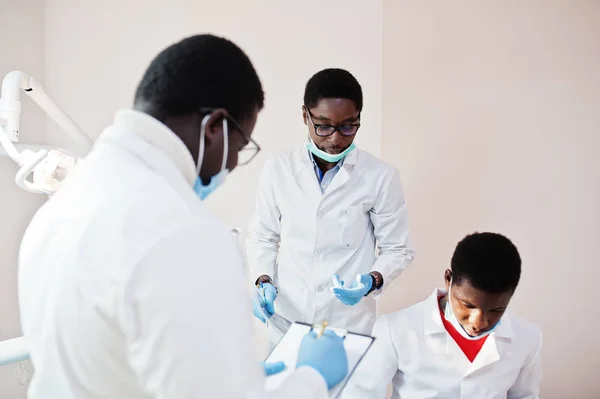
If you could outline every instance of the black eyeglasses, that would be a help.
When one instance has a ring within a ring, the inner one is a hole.
[[[317,124],[313,121],[313,116],[307,106],[304,107],[310,120],[314,127],[315,132],[318,136],[323,137],[327,137],[333,135],[337,131],[343,136],[347,137],[355,135],[360,127],[360,123],[349,124],[341,125]],[[360,113],[357,118],[360,118]]]
[[[242,148],[238,149],[238,160],[237,165],[242,166],[246,165],[252,161],[260,151],[261,149],[257,142],[248,134],[244,130],[238,122],[234,118],[229,115],[225,116],[232,126],[229,130],[229,132],[234,131],[238,132],[238,134],[241,134],[244,140],[244,144]],[[214,112],[217,108],[203,108],[198,111],[204,114],[208,114]]]

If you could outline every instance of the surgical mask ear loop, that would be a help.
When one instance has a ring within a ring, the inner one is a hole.
[[[212,114],[209,114],[204,117],[201,123],[201,127],[199,145],[198,160],[196,168],[197,174],[199,176],[202,165],[204,155],[205,145],[205,137],[206,125]],[[222,161],[221,172],[226,168],[228,151],[228,123],[226,118],[224,116],[223,123],[223,138],[224,142],[223,147],[224,147]]]
[[[226,117],[224,117],[223,122],[223,141],[224,139],[223,148],[223,152],[222,163],[221,172],[226,169],[228,154],[228,126],[228,122]]]
[[[451,279],[449,284],[448,293],[447,291],[446,305],[444,310],[444,314],[446,318],[449,318],[452,314],[453,312],[451,308],[452,308],[450,300],[452,284],[452,279]]]
[[[200,135],[199,142],[198,159],[196,167],[197,176],[198,174],[199,176],[201,168],[204,156],[205,142],[205,133],[206,125],[211,116],[211,114],[207,114],[203,119],[201,123]]]

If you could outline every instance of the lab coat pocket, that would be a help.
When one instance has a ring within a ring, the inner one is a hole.
[[[353,205],[341,210],[339,221],[341,229],[341,235],[342,243],[345,247],[356,248],[360,245],[367,230],[369,218],[368,212],[365,212],[362,205]]]

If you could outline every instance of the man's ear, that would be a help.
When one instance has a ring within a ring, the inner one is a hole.
[[[226,110],[222,108],[220,108],[211,112],[209,119],[205,123],[205,146],[208,147],[218,142],[223,140],[223,122],[228,114]]]
[[[305,125],[308,125],[308,118],[307,111],[305,106],[302,106],[302,111],[303,121]]]
[[[452,272],[450,269],[446,269],[444,273],[444,278],[446,289],[449,289],[452,279]]]

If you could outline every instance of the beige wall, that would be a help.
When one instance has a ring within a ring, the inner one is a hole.
[[[508,234],[519,247],[524,261],[522,282],[512,302],[510,310],[539,324],[544,332],[544,369],[543,398],[599,398],[600,350],[595,331],[600,327],[595,289],[600,279],[600,268],[596,249],[600,235],[600,133],[600,1],[564,1],[442,2],[396,1],[384,1],[383,156],[402,171],[409,204],[412,232],[418,251],[417,261],[385,297],[382,311],[391,311],[424,298],[441,279],[457,241],[474,230],[492,230]]]
[[[45,0],[44,15],[45,85],[59,104],[66,110],[88,135],[95,138],[105,126],[111,122],[116,109],[131,106],[135,89],[142,74],[153,57],[165,47],[183,36],[183,0],[117,0],[101,1]],[[48,122],[48,138],[53,142],[69,145],[57,126]]]
[[[23,68],[38,78],[57,102],[94,138],[109,123],[116,108],[129,106],[138,80],[151,58],[166,45],[188,34],[210,32],[229,37],[249,53],[262,79],[267,101],[254,133],[264,150],[254,163],[238,169],[207,204],[231,227],[245,227],[252,213],[255,185],[264,159],[303,142],[305,131],[300,116],[303,86],[313,72],[332,65],[347,68],[357,76],[365,91],[365,110],[358,144],[401,169],[410,208],[411,227],[418,252],[417,261],[390,290],[382,301],[381,312],[390,312],[424,298],[440,280],[456,241],[473,230],[493,230],[509,234],[521,249],[524,261],[523,281],[512,303],[513,311],[538,323],[545,331],[544,398],[590,398],[600,390],[594,376],[600,373],[599,346],[593,338],[597,323],[592,291],[599,275],[592,249],[600,234],[600,214],[595,206],[600,200],[599,161],[592,154],[599,148],[600,62],[600,3],[594,0],[474,2],[428,5],[420,1],[308,0],[302,2],[267,0],[207,2],[154,0],[102,1],[52,0],[0,0],[0,37],[16,39],[0,41],[0,73]],[[16,254],[22,231],[42,199],[19,191],[12,181],[16,167],[4,157],[0,157],[1,204],[12,212],[3,214],[0,235],[7,250],[0,253],[0,339],[19,334],[16,295]],[[43,113],[25,99],[22,138],[27,141],[69,145]],[[0,367],[0,398],[24,397],[23,390],[10,376],[13,367]],[[567,336],[572,338],[569,351],[559,350]],[[243,195],[232,196],[241,187]]]

